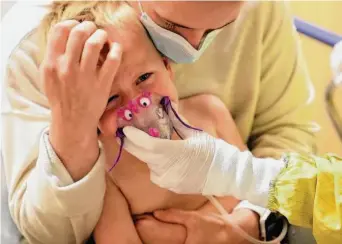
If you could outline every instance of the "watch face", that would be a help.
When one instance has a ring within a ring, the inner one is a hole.
[[[289,224],[285,217],[281,215],[275,213],[271,213],[265,222],[266,234],[266,240],[268,241],[273,240],[278,237],[281,233],[284,227],[284,220],[285,220],[289,226]],[[288,232],[281,242],[281,244],[289,244],[288,237]]]

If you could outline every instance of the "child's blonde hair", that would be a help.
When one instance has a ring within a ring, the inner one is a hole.
[[[102,29],[107,26],[113,26],[117,31],[124,30],[129,25],[139,25],[143,30],[143,28],[133,10],[125,1],[115,0],[108,0],[104,1],[53,1],[49,12],[43,19],[38,30],[39,32],[42,50],[41,54],[45,53],[48,35],[52,27],[59,22],[72,19],[80,21],[92,21],[97,27]]]

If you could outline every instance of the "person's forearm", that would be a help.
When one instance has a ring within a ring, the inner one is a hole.
[[[235,209],[231,214],[231,216],[235,223],[251,236],[257,239],[261,239],[260,238],[259,215],[253,211],[249,209]],[[250,242],[240,235],[239,238],[233,243],[240,244],[249,244]]]
[[[126,198],[112,180],[108,174],[106,176],[106,191],[104,199],[103,208],[101,215],[93,232],[94,239],[97,244],[122,243],[141,244],[142,243],[133,222]]]
[[[237,226],[238,225],[250,235],[259,240],[259,215],[252,210],[244,208],[238,209],[234,209],[240,201],[233,197],[218,197],[217,200],[232,218]],[[209,201],[198,210],[198,211],[205,214],[218,213],[218,211],[213,204]],[[234,240],[234,243],[243,244],[249,242],[241,236],[236,235],[239,237]],[[227,226],[228,230],[226,231],[231,232],[231,226]]]
[[[54,119],[52,122],[49,133],[49,139],[54,150],[75,182],[78,181],[88,174],[93,167],[99,155],[99,148],[97,135],[96,130],[92,131],[86,131],[86,128],[76,127],[77,126],[72,127],[65,123],[63,123],[57,119]]]
[[[41,137],[40,144],[36,161],[26,174],[16,178],[10,190],[9,206],[14,220],[20,231],[30,243],[83,243],[89,237],[95,226],[101,213],[105,189],[104,174],[104,155],[102,151],[96,163],[87,176],[75,183],[71,178],[64,166],[55,155],[49,142],[48,135],[44,132]]]
[[[259,206],[266,207],[268,200],[268,195],[270,187],[270,183],[273,181],[285,164],[283,161],[269,158],[267,159],[262,159],[256,158],[248,151],[241,152],[237,148],[230,145],[223,141],[218,141],[217,145],[218,155],[215,159],[209,170],[206,182],[202,192],[204,195],[227,196],[233,196],[241,200],[247,200]]]

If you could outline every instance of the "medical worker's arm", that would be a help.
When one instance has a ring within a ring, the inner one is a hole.
[[[92,163],[88,161],[89,169],[88,173],[84,171],[81,177],[73,176],[57,155],[50,141],[48,129],[50,122],[50,113],[47,100],[42,91],[43,84],[39,77],[38,64],[40,48],[33,39],[24,42],[14,51],[9,62],[5,79],[4,100],[2,108],[3,138],[3,158],[6,174],[6,178],[9,190],[9,207],[15,222],[22,234],[32,243],[81,243],[88,238],[96,224],[101,213],[105,189],[104,166],[104,155],[100,150]],[[84,168],[82,162],[70,161],[69,165],[77,169],[77,163],[81,163],[78,168]],[[88,151],[84,147],[83,155],[86,159]]]
[[[314,236],[318,244],[331,243],[331,244],[340,243],[342,239],[342,158],[335,155],[327,155],[323,157],[309,156],[292,153],[286,156],[287,166],[280,173],[273,182],[269,196],[268,205],[270,210],[279,212],[287,218],[291,224],[306,227],[312,228]]]
[[[283,2],[270,2],[264,5],[268,7],[269,14],[263,17],[265,23],[266,29],[262,30],[263,38],[262,58],[260,61],[261,69],[260,80],[260,91],[258,103],[255,113],[255,119],[249,142],[249,147],[254,155],[260,157],[270,157],[279,158],[285,152],[291,151],[312,152],[315,148],[313,133],[310,129],[312,128],[312,110],[310,110],[308,102],[314,95],[313,87],[304,62],[298,36],[292,21],[287,4]]]

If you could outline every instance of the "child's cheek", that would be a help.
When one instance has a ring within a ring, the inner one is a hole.
[[[115,136],[117,128],[117,114],[115,109],[110,109],[104,113],[99,122],[99,128],[101,132],[104,136]]]

